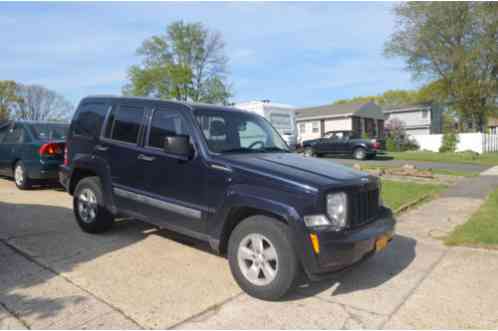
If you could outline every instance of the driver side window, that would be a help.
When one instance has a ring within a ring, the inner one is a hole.
[[[165,137],[168,136],[187,135],[188,133],[184,120],[180,114],[176,111],[164,110],[155,110],[151,122],[148,142],[147,146],[155,148],[163,149]]]

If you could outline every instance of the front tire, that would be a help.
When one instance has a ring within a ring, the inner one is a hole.
[[[110,229],[114,222],[114,217],[106,208],[104,203],[101,183],[99,177],[86,177],[78,182],[73,197],[73,210],[78,224],[83,231],[90,233],[101,233]]]
[[[19,161],[15,164],[14,169],[14,180],[16,185],[18,189],[23,190],[27,190],[31,188],[32,184],[32,182],[28,175],[27,171],[22,161]]]
[[[260,215],[250,217],[240,223],[233,231],[229,239],[228,252],[228,258],[231,271],[237,283],[245,292],[254,297],[265,300],[278,300],[291,291],[299,275],[299,265],[291,239],[290,228],[278,220],[267,216]]]
[[[361,147],[358,147],[354,149],[353,153],[353,157],[358,160],[362,160],[366,159],[367,155],[367,153],[365,149]]]

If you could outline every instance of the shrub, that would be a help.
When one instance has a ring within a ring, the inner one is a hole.
[[[441,153],[448,152],[455,152],[458,142],[458,136],[456,133],[452,132],[448,132],[443,135],[442,145],[439,149],[440,154]]]
[[[386,130],[387,134],[386,143],[386,147],[387,151],[395,152],[413,150],[417,150],[418,146],[415,141],[410,140],[404,129],[404,123],[398,119],[394,118],[386,123]]]

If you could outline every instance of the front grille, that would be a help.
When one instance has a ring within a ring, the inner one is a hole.
[[[371,188],[363,187],[357,191],[350,192],[349,215],[350,215],[349,219],[351,227],[355,228],[370,222],[377,216],[380,209],[379,202],[379,191],[378,187]]]

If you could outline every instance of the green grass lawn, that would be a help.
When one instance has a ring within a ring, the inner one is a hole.
[[[445,189],[445,185],[427,184],[422,184],[407,182],[402,182],[386,180],[382,180],[382,197],[386,206],[390,207],[395,213],[402,207],[412,202],[425,200],[425,198],[429,199],[433,197],[438,193]]]
[[[489,196],[487,200],[475,214],[464,224],[456,227],[452,233],[446,238],[445,242],[449,245],[487,246],[491,248],[498,248],[498,190]]]
[[[387,156],[390,156],[397,160],[418,161],[422,161],[446,163],[466,163],[488,165],[498,165],[498,153],[484,153],[480,155],[472,153],[465,152],[459,153],[441,153],[422,151],[409,151],[405,152],[391,152],[387,153]]]

